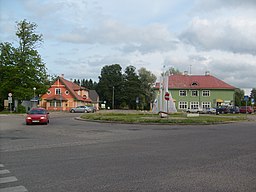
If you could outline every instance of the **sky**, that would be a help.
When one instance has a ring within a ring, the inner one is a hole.
[[[256,0],[159,0],[155,1],[151,0],[56,0],[0,0],[0,42],[10,42],[17,46],[17,38],[15,34],[17,29],[16,22],[26,20],[37,24],[36,32],[43,35],[43,44],[37,48],[47,68],[50,75],[57,75],[64,74],[66,79],[91,79],[98,82],[102,67],[119,63],[123,71],[130,65],[134,66],[137,70],[143,67],[159,77],[162,71],[172,67],[182,72],[187,71],[193,75],[204,75],[206,71],[229,84],[238,88],[256,89]]]

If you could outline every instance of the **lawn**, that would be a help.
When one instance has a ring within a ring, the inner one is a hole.
[[[162,117],[158,114],[154,114],[150,112],[132,111],[99,111],[101,112],[83,114],[81,117],[83,119],[98,121],[110,122],[131,123],[150,123],[173,124],[206,124],[225,123],[239,121],[244,121],[248,118],[244,115],[239,114],[237,115],[219,115],[211,114],[213,115],[200,114],[199,116],[193,117],[188,117],[186,113],[178,113],[170,114],[166,117]]]

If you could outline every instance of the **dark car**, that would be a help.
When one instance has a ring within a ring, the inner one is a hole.
[[[217,107],[216,108],[216,112],[217,116],[219,114],[224,114],[225,113],[226,107],[224,106],[219,106]]]
[[[240,113],[249,113],[249,114],[253,113],[253,110],[251,106],[241,106],[240,109]]]
[[[26,118],[25,120],[27,125],[32,124],[48,124],[49,122],[49,112],[45,111],[47,110],[43,108],[32,108],[27,114]]]
[[[70,111],[72,113],[87,113],[91,112],[91,109],[87,106],[77,106],[79,107],[71,108]]]
[[[232,114],[236,113],[239,113],[240,111],[239,107],[235,106],[228,106],[230,107],[226,107],[224,110],[224,113],[234,113]]]

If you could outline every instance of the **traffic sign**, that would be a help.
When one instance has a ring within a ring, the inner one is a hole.
[[[249,96],[247,95],[244,96],[244,101],[248,101],[249,100]]]
[[[12,102],[12,97],[10,95],[8,98],[8,103],[11,104]]]
[[[165,94],[165,100],[170,100],[170,95],[167,91]]]
[[[254,98],[251,98],[251,104],[254,105]]]

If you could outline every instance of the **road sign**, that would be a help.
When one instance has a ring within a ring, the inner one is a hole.
[[[167,91],[165,94],[165,100],[169,100],[170,99],[170,95]]]
[[[8,98],[8,103],[11,104],[12,102],[12,97],[10,95]]]
[[[247,95],[244,96],[244,101],[248,101],[249,100],[249,96]]]
[[[251,98],[251,104],[254,105],[254,98]]]

